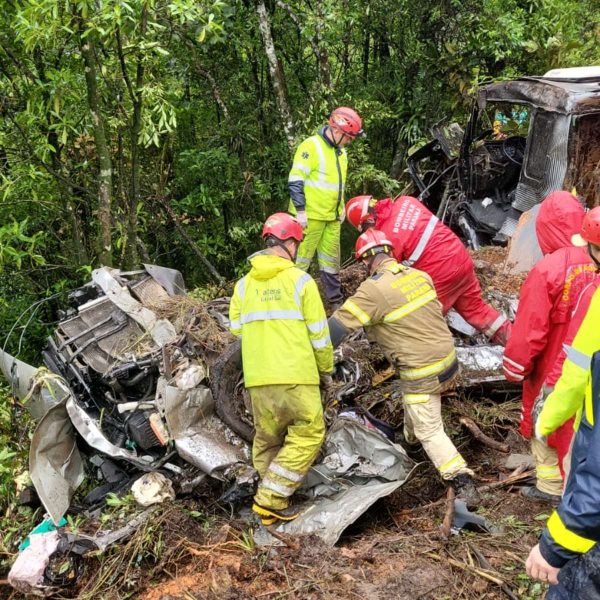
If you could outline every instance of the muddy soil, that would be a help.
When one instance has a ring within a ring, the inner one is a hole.
[[[153,600],[246,599],[329,599],[350,598],[426,600],[499,599],[509,596],[502,586],[516,598],[542,598],[544,587],[529,580],[524,572],[524,561],[551,510],[543,504],[526,500],[517,492],[525,480],[484,491],[479,511],[499,532],[489,533],[467,531],[445,538],[439,530],[446,508],[446,489],[421,449],[413,455],[420,464],[411,480],[397,492],[379,501],[346,531],[333,549],[312,536],[290,538],[287,546],[255,547],[252,538],[252,526],[214,502],[214,494],[165,505],[161,514],[124,546],[105,556],[86,560],[86,571],[79,587],[66,595],[84,600],[101,597]],[[501,405],[484,398],[448,397],[443,408],[447,431],[474,470],[481,485],[496,484],[510,473],[504,466],[507,456],[475,442],[470,433],[460,426],[459,419],[463,414],[475,419],[487,435],[509,444],[512,452],[527,453],[527,444],[516,431],[520,403],[513,399]],[[490,562],[486,569],[479,567],[478,554]],[[94,587],[104,580],[101,591]]]

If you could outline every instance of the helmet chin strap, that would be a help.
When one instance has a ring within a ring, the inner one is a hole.
[[[290,260],[295,264],[298,252],[299,244],[296,245],[294,254],[290,253],[284,242],[276,238],[272,238],[272,245],[280,247],[288,256]]]
[[[596,258],[596,257],[593,252],[591,244],[588,244],[588,253],[590,256],[592,260],[598,269],[600,270],[600,260]]]

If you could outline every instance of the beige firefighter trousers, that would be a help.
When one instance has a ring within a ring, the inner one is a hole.
[[[535,460],[536,466],[536,487],[541,491],[549,494],[561,496],[563,488],[563,479],[559,467],[557,453],[555,449],[542,442],[535,438],[531,438],[531,445],[532,454]]]
[[[261,478],[254,501],[261,506],[277,510],[285,509],[289,503],[289,498],[301,484],[321,448],[325,434],[325,426],[319,385],[265,385],[249,388],[256,431],[252,448],[253,464]]]
[[[458,451],[444,430],[441,411],[441,394],[421,394],[403,393],[404,417],[404,436],[408,444],[421,443],[425,451],[443,479],[449,480],[463,473],[474,474],[467,466],[466,461]]]

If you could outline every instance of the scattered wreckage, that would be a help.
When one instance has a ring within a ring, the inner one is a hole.
[[[149,515],[153,503],[193,492],[209,480],[223,483],[221,501],[236,504],[253,493],[257,478],[249,457],[253,428],[248,397],[242,382],[240,343],[227,331],[227,298],[202,303],[186,295],[183,279],[179,271],[146,264],[143,270],[128,273],[104,267],[94,271],[91,282],[69,294],[69,305],[43,351],[45,367],[37,369],[3,352],[0,356],[2,371],[37,423],[31,442],[29,462],[30,477],[49,518],[16,562],[8,581],[22,591],[47,595],[53,588],[41,568],[24,568],[23,564],[47,565],[52,555],[102,549],[130,534],[131,527],[90,537],[60,530],[76,490],[89,474],[101,483],[77,503],[91,511],[102,505],[108,492],[123,493],[132,488],[139,505],[151,507],[135,519]],[[305,497],[305,510],[297,520],[277,526],[279,533],[314,534],[333,546],[345,529],[378,500],[404,485],[416,465],[393,439],[393,429],[371,414],[386,396],[377,393],[376,388],[394,377],[383,357],[361,336],[343,344],[336,352],[335,384],[327,400],[328,431],[322,452],[299,492]],[[463,366],[463,385],[500,385],[501,349],[469,338],[472,333],[456,314],[449,319],[457,333],[458,354]],[[268,531],[258,529],[256,543],[279,543]],[[505,310],[511,318],[515,300],[505,294]]]
[[[551,70],[542,77],[526,77],[485,85],[480,88],[465,130],[456,123],[432,127],[432,140],[412,154],[407,160],[408,170],[422,201],[474,249],[492,243],[503,243],[514,234],[520,215],[541,202],[550,191],[575,188],[591,208],[600,204],[600,153],[597,142],[600,137],[600,66]],[[541,257],[538,246],[535,258]]]

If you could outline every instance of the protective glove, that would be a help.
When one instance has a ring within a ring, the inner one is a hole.
[[[532,418],[534,425],[534,434],[536,439],[543,443],[547,443],[547,436],[541,434],[539,427],[539,417],[542,411],[546,398],[553,392],[553,387],[544,384],[534,402],[532,413]]]
[[[306,213],[306,211],[297,211],[297,213],[296,218],[304,230],[305,229],[306,229],[308,225],[308,219]]]
[[[346,215],[345,207],[342,207],[342,209],[341,213],[338,218],[341,224],[342,223],[345,221]]]
[[[330,389],[333,385],[333,380],[331,375],[327,373],[320,373],[319,377],[320,379],[320,387],[325,391]]]

